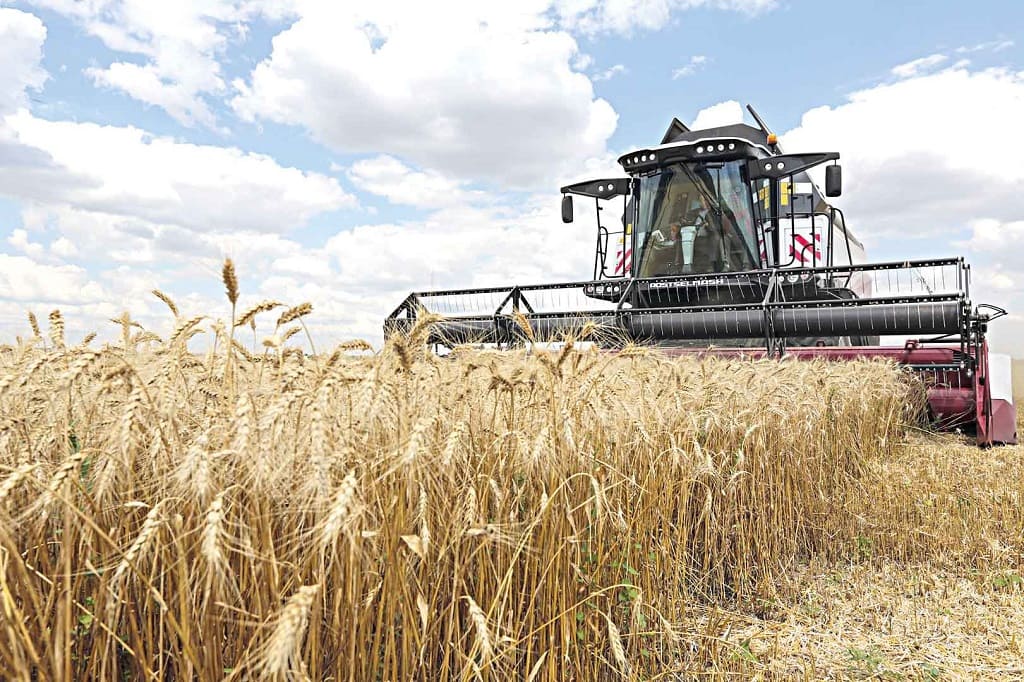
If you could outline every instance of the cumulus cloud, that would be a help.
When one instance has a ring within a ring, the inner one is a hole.
[[[348,175],[354,185],[360,189],[387,198],[392,204],[407,205],[422,208],[435,208],[481,198],[483,193],[473,193],[465,189],[461,183],[432,170],[416,171],[397,159],[387,155],[380,155],[375,157],[358,161],[349,169]]]
[[[303,251],[297,243],[278,236],[323,213],[356,204],[335,178],[287,167],[267,156],[216,146],[190,144],[135,128],[41,119],[29,112],[26,90],[41,87],[47,76],[40,66],[45,29],[36,16],[0,7],[0,141],[0,193],[21,203],[21,225],[6,232],[0,251],[0,324],[9,334],[25,333],[25,309],[34,307],[41,316],[56,306],[65,311],[69,331],[79,335],[110,326],[105,320],[128,308],[147,323],[170,325],[165,313],[148,303],[148,291],[157,286],[181,293],[216,287],[218,261],[227,253],[267,267],[272,260]],[[182,297],[195,311],[214,312],[218,300],[194,293]]]
[[[126,62],[116,62],[105,68],[89,67],[84,71],[97,85],[119,90],[144,103],[162,108],[173,118],[186,125],[198,123],[211,127],[215,126],[215,117],[205,100],[200,96],[200,92],[221,90],[225,86],[218,77],[205,87],[175,80],[167,80],[155,64],[142,65]]]
[[[602,71],[596,73],[592,76],[592,80],[595,82],[607,81],[618,75],[628,73],[628,69],[622,64],[616,64]]]
[[[618,119],[610,104],[594,96],[591,80],[572,67],[579,48],[567,32],[551,30],[543,11],[547,3],[467,3],[456,11],[440,12],[428,3],[358,5],[349,3],[303,5],[301,18],[274,38],[272,54],[255,68],[248,79],[234,82],[238,92],[231,105],[242,118],[305,126],[321,142],[338,151],[391,154],[461,179],[474,178],[515,186],[535,185],[559,174],[560,167],[602,153]]]
[[[583,34],[616,33],[628,35],[638,30],[656,30],[665,26],[670,20],[674,11],[702,8],[741,12],[750,16],[777,7],[777,0],[555,0],[555,10],[563,26]]]
[[[202,0],[198,2],[152,2],[145,0],[27,0],[30,4],[59,13],[75,21],[88,33],[98,38],[112,51],[134,55],[132,60],[113,61],[105,66],[91,66],[84,73],[98,85],[118,90],[146,104],[163,108],[172,117],[185,125],[200,124],[213,127],[216,120],[207,100],[208,95],[222,93],[226,88],[220,58],[232,38],[244,33],[246,22],[261,14],[273,17],[282,17],[288,3],[271,0]]]
[[[956,242],[955,246],[966,249],[976,254],[985,255],[998,259],[1001,265],[1017,274],[1015,282],[1024,287],[1024,215],[1021,219],[1007,222],[986,218],[969,221],[970,234],[967,239]]]
[[[1018,189],[1024,178],[1024,169],[1018,162],[1024,152],[1024,140],[1014,134],[1024,113],[1024,74],[1002,69],[971,70],[956,68],[854,92],[841,106],[813,108],[803,115],[799,126],[781,136],[788,151],[816,149],[841,151],[844,164],[846,197],[842,200],[847,212],[860,218],[859,232],[875,239],[909,235],[950,238],[976,218],[1013,220],[1024,214],[1024,197]]]
[[[41,20],[31,14],[13,9],[0,7],[0,62],[3,66],[0,70],[0,115],[10,112],[28,104],[27,89],[41,89],[47,77],[46,73],[40,66],[42,54],[42,46],[46,36],[46,30]]]
[[[695,130],[717,127],[744,122],[744,110],[741,104],[734,100],[728,100],[702,109],[696,115],[690,127]]]
[[[948,60],[948,56],[941,54],[933,54],[928,56],[916,59],[896,66],[891,69],[891,73],[899,78],[911,78],[940,64]]]
[[[355,199],[332,177],[282,166],[269,156],[223,147],[185,143],[168,137],[156,136],[137,128],[41,119],[24,108],[6,112],[0,107],[0,194],[41,206],[62,207],[114,217],[122,225],[149,223],[166,226],[174,225],[201,232],[232,231],[286,231],[299,227],[319,213],[355,205]],[[9,57],[0,76],[0,102],[22,104],[26,88],[39,87],[46,77],[40,66],[45,29],[39,19],[25,12],[0,8],[0,38],[9,34],[10,40],[0,40],[0,53]],[[147,226],[148,236],[153,237],[153,226]]]
[[[0,253],[0,299],[48,304],[72,303],[80,304],[104,300],[107,296],[100,284],[90,280],[85,270],[81,267],[66,265],[53,266],[41,263],[28,256],[16,256]]]
[[[147,290],[158,286],[180,296],[183,308],[206,311],[218,298],[184,292],[216,290],[218,261],[229,254],[241,264],[244,296],[315,300],[326,335],[342,336],[357,332],[377,339],[383,315],[411,289],[437,284],[497,283],[510,277],[528,282],[589,275],[594,223],[583,220],[567,227],[558,220],[554,192],[542,200],[513,195],[503,200],[477,190],[456,174],[381,153],[339,169],[352,184],[395,203],[433,211],[420,218],[343,230],[324,241],[302,244],[282,234],[320,214],[355,204],[335,178],[283,166],[269,157],[236,149],[187,143],[132,127],[43,119],[22,108],[0,118],[0,191],[22,202],[22,227],[8,235],[6,246],[20,255],[4,254],[9,286],[23,285],[19,298],[0,290],[0,318],[6,320],[16,303],[60,304],[67,314],[86,316],[86,327],[127,307],[143,317],[161,312],[145,303]],[[610,106],[593,98],[588,80],[568,62],[577,54],[575,43],[566,33],[533,30],[548,25],[532,10],[518,24],[487,15],[498,27],[484,38],[501,42],[501,49],[492,50],[476,41],[452,48],[450,59],[486,57],[474,85],[433,110],[440,113],[407,135],[436,135],[450,125],[468,135],[461,154],[476,155],[498,170],[522,156],[517,147],[548,134],[534,130],[553,112],[565,121],[581,115],[585,155],[569,142],[580,135],[559,130],[549,145],[534,146],[544,171],[569,156],[576,172],[620,175],[604,145],[614,125],[614,114],[603,124],[595,113],[611,112]],[[389,40],[401,47],[405,30],[366,28],[373,50],[384,50]],[[38,71],[42,33],[27,45],[23,74]],[[434,71],[397,85],[424,87],[433,80],[460,79],[457,68],[450,75]],[[491,127],[480,115],[511,107],[519,120]],[[555,95],[568,82],[568,107],[547,109],[541,94]],[[424,97],[419,90],[405,100],[413,110],[402,115],[415,123]],[[559,72],[550,83],[536,77],[555,55]],[[109,44],[123,50],[144,49],[121,35],[111,35]],[[18,96],[46,75],[16,81]],[[467,108],[465,120],[448,121],[448,113]],[[54,292],[44,296],[39,283],[52,279]],[[520,50],[512,44],[525,34],[533,41]],[[34,268],[41,278],[23,281],[22,274]],[[519,52],[504,65],[502,50]],[[484,74],[506,84],[492,89]],[[535,93],[522,82],[541,80]],[[65,260],[89,263],[88,270]],[[79,11],[71,2],[62,11]]]
[[[488,206],[454,206],[437,210],[419,219],[390,223],[366,224],[343,230],[329,237],[322,246],[271,262],[271,276],[261,284],[261,294],[295,300],[319,301],[319,331],[332,339],[355,335],[379,342],[384,317],[413,290],[497,286],[587,279],[591,275],[595,221],[582,202],[576,222],[566,225],[559,220],[557,195],[526,196],[520,203]]]
[[[14,248],[30,256],[37,257],[41,255],[45,252],[45,248],[42,244],[31,241],[27,231],[23,229],[14,229],[11,234],[7,239],[7,243]]]
[[[680,67],[672,70],[672,79],[675,80],[693,75],[704,67],[708,61],[708,57],[704,55],[695,55],[690,57],[687,63]]]
[[[0,158],[0,192],[36,202],[65,204],[88,210],[208,231],[246,229],[283,232],[300,226],[317,213],[355,205],[355,198],[343,190],[335,178],[282,166],[270,157],[233,148],[191,144],[149,134],[139,128],[40,119],[24,110],[7,116],[0,124],[0,141],[5,131],[9,144],[22,150],[23,163]],[[45,173],[50,182],[38,181]]]

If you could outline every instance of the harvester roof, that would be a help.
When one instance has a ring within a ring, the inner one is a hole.
[[[722,160],[726,158],[744,158],[768,156],[772,154],[772,145],[766,131],[741,123],[697,130],[688,129],[674,118],[660,145],[633,150],[620,157],[618,161],[628,173],[646,172],[675,162],[689,160]],[[700,142],[719,141],[721,154],[716,154],[718,146],[701,146]]]
[[[767,134],[760,129],[743,123],[726,125],[698,130],[681,129],[672,124],[661,142],[663,146],[679,143],[692,143],[704,139],[725,137],[743,139],[755,145],[759,145],[767,148],[768,144]]]

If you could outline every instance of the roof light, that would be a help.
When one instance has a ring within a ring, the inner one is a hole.
[[[785,164],[783,162],[779,162],[775,165],[778,170],[782,170],[785,168]]]
[[[703,153],[704,151],[704,150],[703,146],[698,146],[696,149],[697,153]]]
[[[730,151],[731,150],[734,150],[736,145],[734,144],[736,143],[729,143],[728,147]]]
[[[764,167],[766,171],[770,171],[772,168],[772,164],[769,162],[764,165]]]
[[[724,144],[719,143],[717,148],[719,152],[724,151],[725,147]]]
[[[767,136],[767,143],[770,145],[775,145],[778,143],[778,139],[776,135],[777,134],[771,133]]]
[[[638,157],[634,157],[633,160],[634,163],[639,163],[639,159]]]
[[[656,156],[654,154],[650,154],[652,155],[649,155],[649,160],[652,161],[652,162],[656,160]]]

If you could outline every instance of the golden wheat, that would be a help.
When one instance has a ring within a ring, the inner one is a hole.
[[[559,352],[462,350],[441,361],[426,352],[433,317],[371,356],[364,341],[348,342],[323,355],[283,352],[266,361],[231,339],[233,325],[180,311],[168,336],[95,349],[64,346],[55,315],[48,346],[29,339],[0,354],[0,669],[13,679],[252,679],[610,680],[733,675],[817,676],[816,661],[783,650],[753,655],[761,630],[797,622],[782,604],[809,601],[801,577],[808,567],[875,567],[888,562],[915,563],[1007,588],[1010,607],[1023,601],[1012,579],[1024,569],[1024,475],[1011,450],[979,454],[950,437],[919,433],[923,388],[891,364],[674,359],[640,347],[614,354],[579,350],[570,340]],[[970,678],[1014,669],[1010,644],[1000,653],[987,650],[985,670],[951,661],[944,667]],[[190,339],[202,330],[216,340],[199,353]],[[242,321],[281,305],[271,300],[243,312]],[[312,311],[303,303],[280,316],[300,320]]]

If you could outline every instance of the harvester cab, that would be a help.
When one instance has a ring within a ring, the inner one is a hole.
[[[641,308],[684,301],[689,304],[760,303],[768,292],[769,279],[764,273],[779,269],[793,270],[793,275],[778,279],[780,300],[851,299],[870,295],[870,278],[862,276],[829,277],[829,273],[809,273],[807,269],[864,263],[864,246],[847,230],[843,213],[825,199],[841,194],[841,173],[837,153],[783,155],[774,136],[754,113],[761,127],[738,124],[692,132],[675,119],[659,146],[632,151],[618,160],[630,177],[583,182],[563,187],[563,222],[574,220],[573,197],[593,198],[598,222],[593,277],[594,281],[639,279],[634,297]],[[860,335],[831,336],[788,337],[787,345],[877,345],[876,337]],[[620,286],[594,285],[587,295],[606,300],[617,300]],[[605,215],[620,196],[622,200],[621,229],[609,229]],[[739,346],[762,345],[759,335],[752,338],[732,337],[716,339],[718,345]],[[826,189],[824,196],[807,171],[826,162]],[[751,285],[742,291],[735,287],[741,280]],[[747,273],[747,277],[733,277],[732,273]]]
[[[445,316],[432,327],[429,342],[442,345],[479,344],[502,347],[573,337],[611,348],[628,342],[665,347],[666,352],[834,360],[879,357],[895,361],[918,373],[927,385],[931,418],[942,428],[973,428],[980,445],[1017,442],[1008,357],[989,354],[985,337],[988,324],[1006,312],[991,305],[973,306],[969,296],[969,266],[960,258],[868,263],[863,245],[852,233],[841,210],[828,201],[842,193],[842,173],[836,152],[785,154],[761,117],[748,107],[758,127],[740,124],[693,131],[674,118],[660,145],[628,152],[618,160],[626,176],[576,183],[562,188],[562,221],[575,220],[575,200],[594,202],[597,230],[592,278],[586,281],[411,293],[385,321],[385,336],[410,329],[422,310]],[[809,171],[824,165],[824,193]]]

